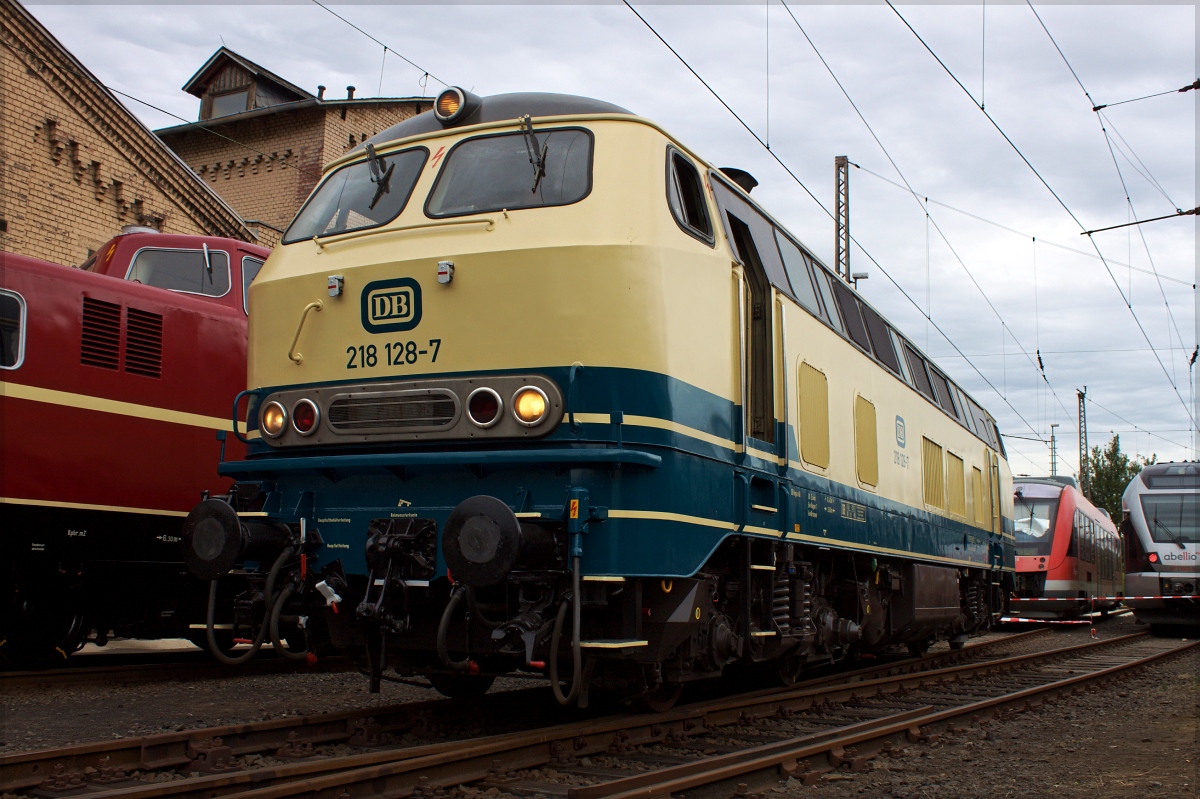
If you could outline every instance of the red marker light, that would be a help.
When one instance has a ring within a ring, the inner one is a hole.
[[[1148,555],[1148,561],[1152,564],[1158,563],[1159,559],[1157,553],[1153,552]]]
[[[315,403],[308,399],[301,399],[294,406],[292,410],[292,423],[297,432],[303,435],[310,435],[315,431],[319,417],[319,411]]]

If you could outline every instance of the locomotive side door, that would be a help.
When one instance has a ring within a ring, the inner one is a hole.
[[[740,328],[735,333],[741,341],[743,370],[742,400],[743,444],[752,438],[759,446],[749,445],[755,449],[776,454],[777,441],[786,441],[786,435],[777,431],[777,421],[786,416],[776,405],[777,395],[775,384],[777,363],[776,306],[772,286],[789,286],[775,238],[773,226],[767,218],[735,192],[722,178],[713,173],[711,182],[721,213],[721,220],[737,261],[742,266]]]

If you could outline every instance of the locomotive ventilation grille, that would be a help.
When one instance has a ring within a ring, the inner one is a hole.
[[[411,393],[375,394],[335,398],[328,408],[328,423],[334,429],[341,432],[381,431],[400,430],[415,428],[443,428],[453,424],[457,416],[457,404],[451,392],[433,392],[421,391]]]
[[[85,297],[83,301],[81,355],[81,364],[114,370],[118,368],[121,312],[121,305]]]
[[[163,317],[157,314],[128,307],[126,323],[125,358],[125,372],[156,378],[161,378],[163,330]]]

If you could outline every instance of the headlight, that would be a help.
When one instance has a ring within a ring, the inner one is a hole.
[[[482,428],[491,427],[501,419],[502,401],[497,392],[490,388],[480,387],[471,392],[467,401],[467,410],[468,416],[473,423]]]
[[[320,415],[319,409],[312,400],[305,398],[295,403],[292,410],[292,423],[295,430],[303,436],[311,435],[316,430]]]
[[[448,88],[439,95],[436,101],[435,107],[438,118],[444,120],[452,120],[459,110],[463,103],[463,97],[459,90],[455,88]]]
[[[283,431],[287,421],[287,413],[281,404],[275,401],[271,401],[264,406],[260,418],[260,428],[264,434],[272,438],[277,438]]]
[[[532,386],[524,386],[514,394],[512,402],[512,411],[517,421],[523,425],[532,427],[543,421],[546,416],[549,404],[546,394],[539,388]]]

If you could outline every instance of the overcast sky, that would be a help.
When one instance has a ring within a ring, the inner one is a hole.
[[[828,208],[832,205],[834,156],[844,154],[861,167],[851,171],[851,231],[879,265],[854,248],[851,268],[871,275],[859,285],[864,295],[998,418],[1015,473],[1046,474],[1050,457],[1045,441],[1057,421],[1062,473],[1077,469],[1076,389],[1087,385],[1090,442],[1101,445],[1118,431],[1125,451],[1175,460],[1189,457],[1189,357],[1196,343],[1197,216],[1172,219],[1095,235],[1107,269],[1076,222],[887,4],[789,4],[791,10],[891,156],[893,167],[783,5],[772,0],[738,5],[633,4]],[[435,95],[444,80],[481,94],[552,90],[601,98],[658,121],[711,161],[748,170],[761,182],[753,196],[829,263],[834,232],[828,216],[626,6],[620,4],[439,6],[335,4],[333,9],[392,49],[391,53],[312,2],[287,5],[30,5],[31,11],[105,83],[189,121],[197,118],[199,102],[180,88],[221,43],[312,92],[322,83],[335,98],[354,84],[357,97]],[[1085,228],[1097,228],[1196,208],[1198,90],[1131,102],[1096,113],[1030,7],[1023,3],[896,6],[898,10],[1003,130]],[[1109,104],[1186,86],[1198,78],[1195,5],[1034,5],[1095,103]],[[178,118],[125,101],[152,129],[178,124]],[[907,191],[888,183],[906,181],[929,203],[929,215]],[[1034,365],[1040,348],[1048,386]],[[925,319],[926,309],[953,345]]]

